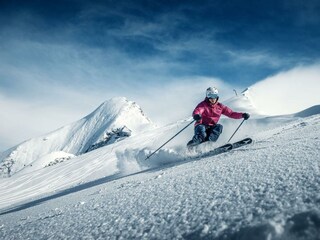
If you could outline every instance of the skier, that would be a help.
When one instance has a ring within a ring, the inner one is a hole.
[[[234,119],[239,119],[244,118],[245,120],[249,119],[250,115],[249,113],[242,113],[233,111],[228,107],[218,102],[219,96],[218,89],[214,87],[209,87],[206,91],[206,96],[205,100],[198,104],[194,110],[192,115],[194,120],[196,120],[193,139],[188,142],[187,146],[189,147],[194,146],[206,141],[216,142],[222,132],[223,128],[222,124],[218,124],[221,114]]]

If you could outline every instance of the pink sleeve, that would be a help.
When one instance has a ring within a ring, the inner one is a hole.
[[[229,107],[225,106],[223,106],[222,114],[230,118],[236,119],[240,119],[244,117],[241,115],[244,113],[236,112],[232,111]]]
[[[192,116],[196,115],[197,114],[203,115],[202,114],[204,111],[204,106],[203,108],[202,103],[201,103],[199,104],[198,104],[196,108],[194,110]]]

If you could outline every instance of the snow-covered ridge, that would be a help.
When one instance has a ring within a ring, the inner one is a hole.
[[[103,140],[107,132],[111,132],[113,129],[126,127],[134,135],[139,132],[147,130],[154,127],[153,123],[149,119],[135,102],[129,101],[123,97],[117,97],[109,100],[103,103],[93,112],[82,119],[40,137],[30,139],[12,148],[1,154],[0,163],[2,170],[2,174],[6,176],[10,176],[27,166],[31,166],[41,158],[44,163],[47,155],[51,160],[53,152],[59,152],[62,159],[63,152],[66,158],[72,155],[79,155],[88,151],[91,146],[98,143]]]
[[[298,117],[306,117],[318,114],[320,113],[320,105],[316,105],[314,106],[313,106],[302,111],[295,114],[293,114],[293,116]]]

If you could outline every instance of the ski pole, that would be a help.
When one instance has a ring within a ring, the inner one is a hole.
[[[241,126],[244,122],[246,120],[244,119],[240,124],[236,130],[235,131],[230,138],[227,143],[229,143],[232,138]]]
[[[156,150],[148,156],[147,157],[145,160],[149,159],[152,155],[153,155],[164,146],[179,134],[184,130],[190,125],[196,121],[194,120],[191,122],[176,134],[166,142],[162,145]]]

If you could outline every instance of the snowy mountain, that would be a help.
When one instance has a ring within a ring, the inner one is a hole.
[[[145,115],[139,106],[135,103],[119,97],[120,98],[114,98],[103,103],[94,111],[82,119],[43,136],[31,139],[8,150],[0,155],[0,168],[3,176],[11,176],[27,167],[29,171],[36,170],[63,160],[67,160],[71,158],[82,154],[96,148],[102,146],[118,141],[130,135],[134,135],[155,127]]]

